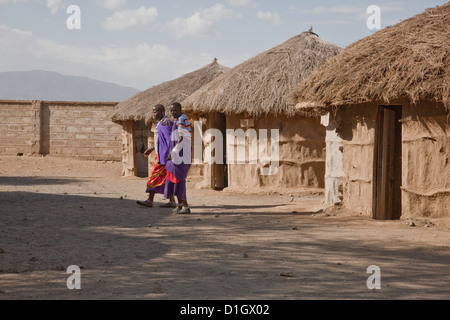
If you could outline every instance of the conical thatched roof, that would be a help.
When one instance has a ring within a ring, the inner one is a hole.
[[[152,119],[152,107],[157,104],[161,104],[167,106],[176,101],[180,102],[198,89],[229,70],[230,68],[220,65],[215,58],[212,63],[200,69],[182,76],[176,79],[168,81],[141,92],[137,94],[129,99],[118,104],[116,109],[109,115],[112,121],[117,122],[127,120],[144,120],[146,123]]]
[[[268,113],[293,115],[295,111],[294,107],[289,105],[287,99],[288,95],[301,80],[332,57],[339,53],[342,49],[321,39],[310,30],[293,37],[282,44],[260,54],[235,67],[228,72],[197,91],[183,102],[183,106],[198,112],[220,111],[226,113],[240,113],[247,112],[251,115],[256,116]]]
[[[413,103],[423,100],[443,102],[448,107],[450,100],[450,2],[439,7],[429,9],[422,13],[356,42],[348,47],[340,54],[329,61],[315,72],[307,79],[299,84],[289,97],[291,102],[307,105],[310,100],[321,106],[334,106],[361,103],[372,101],[382,101],[386,103],[394,99],[407,98]]]

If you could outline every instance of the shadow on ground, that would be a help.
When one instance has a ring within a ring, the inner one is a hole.
[[[405,236],[409,231],[400,232],[391,224],[382,224],[369,220],[360,221],[358,217],[347,225],[340,222],[338,217],[311,217],[311,211],[292,214],[274,212],[257,212],[258,208],[270,209],[271,205],[223,205],[224,211],[218,214],[201,211],[189,216],[173,215],[170,209],[138,207],[133,200],[90,196],[47,194],[24,192],[0,192],[0,199],[0,269],[0,299],[262,299],[415,299],[419,298],[446,299],[450,295],[449,246],[438,246],[417,240]],[[75,264],[82,268],[82,290],[68,290],[66,268]],[[366,282],[370,275],[366,271],[371,264],[381,267],[382,290],[368,290]],[[66,183],[65,179],[42,179],[41,183]],[[250,214],[234,214],[226,210],[245,209]],[[216,208],[208,205],[206,209]]]
[[[0,185],[7,186],[22,186],[45,185],[63,185],[68,184],[79,183],[84,180],[69,178],[56,178],[34,177],[0,177]]]

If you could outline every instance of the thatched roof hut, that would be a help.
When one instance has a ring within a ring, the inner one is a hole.
[[[183,101],[184,107],[200,112],[220,111],[227,114],[248,112],[249,116],[258,116],[270,113],[292,115],[296,112],[295,108],[288,103],[287,96],[295,87],[299,81],[306,77],[329,59],[341,51],[340,47],[323,40],[311,31],[306,31],[273,48],[261,53],[237,66],[222,76],[214,80]]]
[[[450,196],[449,165],[448,157],[450,129],[448,122],[450,111],[450,2],[441,6],[429,9],[417,15],[356,42],[325,64],[297,86],[290,96],[290,101],[300,108],[306,107],[319,112],[327,112],[327,167],[331,183],[334,178],[334,194],[341,198],[343,206],[356,212],[369,214],[376,219],[392,219],[411,217],[449,217]]]
[[[122,174],[125,176],[147,176],[151,165],[142,153],[149,145],[153,144],[152,119],[153,121],[152,107],[157,104],[162,104],[167,106],[176,101],[181,101],[198,89],[229,70],[230,68],[220,65],[215,58],[212,63],[200,69],[184,75],[176,79],[162,83],[139,93],[129,99],[118,104],[117,107],[107,116],[114,122],[121,123],[122,127],[122,157],[123,167]],[[183,108],[186,114],[187,109]]]
[[[230,68],[220,65],[215,58],[212,63],[200,69],[184,75],[176,79],[162,83],[139,93],[125,101],[119,103],[116,109],[109,115],[113,122],[118,122],[128,120],[141,121],[149,122],[152,118],[152,111],[151,107],[157,104],[169,105],[175,101],[181,101],[198,89],[229,70]]]
[[[315,72],[305,81],[299,84],[291,94],[290,100],[293,104],[310,101],[327,106],[334,106],[361,103],[372,101],[380,101],[387,103],[395,99],[405,98],[416,104],[419,100],[438,101],[443,102],[449,109],[450,95],[450,2],[439,7],[429,9],[422,13],[397,24],[379,31],[373,35],[358,41],[346,48],[341,54],[330,60]]]
[[[259,54],[242,63],[198,90],[181,103],[184,107],[196,113],[205,113],[207,120],[206,128],[217,129],[226,137],[225,165],[215,164],[206,170],[204,185],[220,189],[225,186],[231,189],[235,188],[240,191],[261,188],[319,188],[323,187],[324,166],[325,128],[321,126],[318,118],[307,117],[288,103],[287,96],[297,83],[343,49],[323,40],[311,30],[302,33],[273,48]],[[272,147],[279,145],[279,151],[272,149],[271,169],[279,165],[271,174],[264,174],[268,167],[253,149],[256,143],[260,144],[259,153],[270,140]],[[243,127],[249,136],[258,133],[260,137],[246,139],[238,136]],[[246,148],[246,159],[239,159],[241,148]],[[208,145],[209,137],[204,142]],[[213,142],[213,149],[218,148]],[[230,132],[235,132],[234,138]],[[268,133],[266,137],[262,132]]]

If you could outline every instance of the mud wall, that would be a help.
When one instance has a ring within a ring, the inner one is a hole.
[[[243,115],[227,115],[226,122],[227,130],[243,129],[245,133],[250,129],[256,130],[258,149],[251,147],[252,143],[251,138],[241,139],[230,139],[227,134],[227,146],[234,149],[235,160],[231,159],[227,152],[228,168],[228,180],[229,188],[237,188],[243,190],[264,187],[274,189],[279,188],[324,187],[325,163],[325,127],[321,125],[319,118],[294,117],[290,118],[283,116],[268,116],[253,120],[253,125],[243,128],[241,121],[248,118]],[[271,151],[271,129],[279,129],[279,147],[278,154],[273,155]],[[237,163],[238,146],[245,146],[245,163]],[[270,161],[262,161],[259,146],[266,147]],[[262,170],[267,169],[279,165],[276,174],[262,175]],[[267,129],[267,140],[261,134],[260,129]],[[278,164],[274,163],[274,158],[278,158]]]
[[[423,102],[412,106],[406,99],[391,102],[392,105],[402,105],[402,199],[402,218],[411,216],[424,217],[450,217],[450,196],[449,141],[450,134],[449,123],[449,114],[442,104]],[[363,105],[344,106],[337,108],[336,114],[337,134],[342,140],[343,157],[342,159],[344,176],[342,177],[343,195],[342,203],[345,207],[354,211],[366,214],[372,214],[372,194],[374,142],[377,104],[365,104]]]
[[[442,104],[422,103],[416,106],[403,105],[402,132],[402,213],[404,217],[410,216],[433,217],[450,217],[450,170],[449,159],[450,155],[449,144],[450,130],[449,125],[450,117]]]
[[[203,178],[204,173],[205,169],[205,165],[199,161],[195,161],[194,147],[197,143],[197,139],[199,139],[199,145],[202,151],[205,149],[202,143],[202,139],[201,135],[195,134],[195,124],[197,124],[203,135],[205,131],[206,125],[205,127],[206,119],[201,117],[196,114],[185,112],[186,115],[190,123],[192,132],[191,144],[193,149],[192,150],[192,163],[188,175],[187,180],[194,179],[198,180]]]
[[[342,187],[344,174],[343,167],[343,151],[342,138],[336,133],[337,124],[332,113],[328,113],[327,115],[321,117],[321,123],[326,127],[326,153],[325,176],[325,203],[333,205],[341,204],[343,198],[342,191]]]
[[[377,109],[376,105],[365,104],[365,105],[344,106],[337,108],[336,115],[336,132],[342,140],[342,154],[343,173],[342,181],[343,196],[342,205],[351,210],[364,214],[372,215],[372,196],[373,166],[375,127]]]

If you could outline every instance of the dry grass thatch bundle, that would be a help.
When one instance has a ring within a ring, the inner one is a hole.
[[[413,103],[423,100],[443,102],[449,109],[450,92],[450,2],[439,7],[429,9],[422,13],[356,42],[345,49],[342,53],[330,60],[305,80],[300,83],[290,96],[290,102],[308,104],[307,101],[314,101],[317,105],[334,106],[361,103],[372,101],[382,101],[386,103],[394,99],[407,98]]]
[[[184,107],[199,112],[219,111],[230,114],[247,112],[252,116],[259,116],[265,114],[285,114],[290,116],[296,113],[296,109],[288,104],[287,98],[289,94],[301,80],[310,74],[329,59],[339,53],[343,49],[321,39],[310,30],[293,37],[287,41],[244,62],[200,89],[183,102]]]
[[[119,103],[117,107],[109,116],[112,121],[117,122],[128,120],[132,120],[136,121],[143,120],[148,123],[152,118],[152,107],[157,104],[161,104],[167,106],[176,101],[180,102],[198,89],[229,70],[230,68],[220,65],[215,58],[212,63],[200,69],[182,76],[176,79],[168,81],[141,92],[123,102]]]

